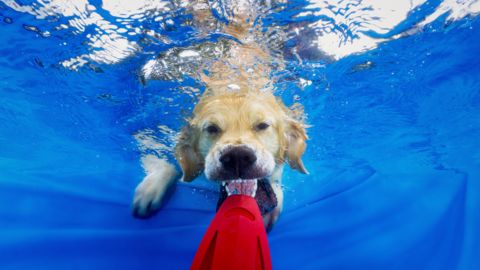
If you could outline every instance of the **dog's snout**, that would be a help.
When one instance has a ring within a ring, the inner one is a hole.
[[[238,177],[242,171],[248,168],[256,162],[257,158],[253,150],[247,147],[243,146],[237,146],[229,149],[222,154],[220,158],[220,161],[225,170],[229,171],[236,174]]]

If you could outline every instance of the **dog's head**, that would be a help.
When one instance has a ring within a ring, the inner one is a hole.
[[[306,146],[305,140],[307,139],[304,126],[295,116],[294,111],[286,107],[270,93],[227,93],[220,94],[203,97],[194,109],[193,116],[181,132],[176,149],[176,157],[180,164],[183,172],[183,181],[191,181],[204,170],[207,177],[212,180],[256,179],[270,176],[278,165],[282,164],[287,160],[291,167],[303,173],[307,173],[301,159]]]

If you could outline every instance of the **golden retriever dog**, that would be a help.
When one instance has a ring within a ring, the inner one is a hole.
[[[259,205],[266,228],[270,229],[277,220],[283,208],[283,195],[281,179],[285,161],[293,168],[303,173],[307,173],[301,159],[306,147],[306,133],[301,106],[286,107],[280,99],[274,96],[268,74],[270,70],[268,65],[258,64],[267,62],[270,54],[252,38],[251,21],[238,15],[222,30],[243,42],[230,42],[228,52],[213,64],[209,65],[209,76],[202,75],[201,80],[207,87],[179,135],[175,149],[175,156],[182,170],[180,181],[191,182],[204,172],[207,179],[217,182],[220,187],[219,205],[230,194],[245,194],[255,197]],[[178,177],[175,166],[156,156],[150,154],[142,156],[142,163],[147,175],[136,188],[133,203],[133,212],[136,217],[149,217],[160,208],[165,193]],[[204,24],[210,18],[209,9],[195,6],[192,12]],[[233,70],[231,66],[241,67]]]

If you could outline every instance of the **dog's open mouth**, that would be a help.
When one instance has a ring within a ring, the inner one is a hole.
[[[277,199],[269,181],[266,179],[239,179],[237,180],[223,181],[220,187],[220,195],[219,200],[217,204],[217,211],[223,202],[228,196],[233,195],[245,195],[250,196],[255,198],[259,207],[261,214],[264,215],[268,213],[274,209],[277,205]]]
[[[225,181],[221,183],[224,186],[228,196],[233,195],[247,195],[255,198],[255,194],[257,189],[257,180],[255,179],[248,179],[246,180],[240,179],[238,180]]]

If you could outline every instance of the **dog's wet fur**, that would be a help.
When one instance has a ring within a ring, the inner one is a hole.
[[[307,173],[301,158],[305,150],[307,137],[301,107],[289,108],[267,88],[268,78],[263,72],[269,68],[264,68],[252,76],[251,69],[247,78],[243,77],[248,75],[231,72],[228,65],[219,64],[211,67],[212,75],[202,77],[207,89],[200,98],[186,124],[180,132],[175,150],[175,156],[182,170],[181,181],[188,182],[192,181],[202,173],[210,180],[217,182],[240,179],[258,179],[264,181],[262,185],[268,184],[263,191],[270,198],[275,198],[275,206],[267,211],[263,211],[265,227],[271,228],[278,218],[283,206],[283,193],[281,185],[281,177],[284,163],[288,162],[291,167],[303,173]],[[174,182],[178,175],[174,166],[163,159],[151,154],[147,154],[142,157],[142,163],[147,175],[136,188],[133,203],[133,214],[138,217],[149,217],[159,209],[167,191]],[[230,49],[232,53],[224,58],[222,62],[239,62],[242,66],[255,65],[254,59],[265,57],[268,53],[254,42],[232,45]],[[252,26],[240,16],[226,27],[225,32],[234,33],[239,40],[246,39],[247,28]],[[197,12],[198,16],[207,16],[205,12]]]

